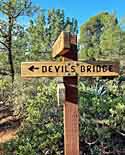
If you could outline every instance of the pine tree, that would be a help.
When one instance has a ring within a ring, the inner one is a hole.
[[[15,31],[18,31],[16,32],[17,34],[19,30],[18,30],[19,26],[18,28],[16,27],[17,21],[18,18],[23,15],[30,15],[37,9],[32,7],[31,6],[31,0],[1,0],[0,3],[0,12],[5,18],[2,19],[0,25],[0,41],[1,47],[5,49],[8,53],[8,59],[10,66],[11,70],[12,82],[14,81],[15,70],[14,70],[13,53],[13,39]]]

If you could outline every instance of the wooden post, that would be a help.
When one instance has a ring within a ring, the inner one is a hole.
[[[73,77],[64,77],[65,93],[64,113],[64,149],[65,155],[79,155],[79,119],[78,102],[78,90],[77,86],[78,78],[77,76]],[[77,61],[77,45],[73,45],[75,44],[71,45],[71,50],[67,53],[64,56],[64,61],[68,60],[72,60]]]

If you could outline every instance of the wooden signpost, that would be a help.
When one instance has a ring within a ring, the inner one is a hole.
[[[72,35],[68,32],[61,32],[60,36],[58,38],[55,42],[52,48],[53,49],[52,56],[54,57],[58,56],[62,56],[69,51],[70,51],[72,44],[77,45],[77,39],[76,35]]]
[[[52,62],[48,61],[50,62],[26,62],[21,64],[21,73],[22,77],[56,77],[73,76],[81,76],[85,77],[98,76],[98,77],[103,76],[118,76],[119,72],[119,66],[118,68],[119,63],[107,62],[88,62],[84,63],[75,61],[70,61],[56,62]]]
[[[112,76],[118,76],[119,74],[119,63],[117,62],[110,62],[104,61],[96,62],[90,61],[92,62],[78,62],[77,51],[77,36],[72,34],[68,32],[62,32],[56,41],[53,46],[53,50],[52,55],[54,57],[58,56],[62,56],[63,58],[61,62],[53,62],[55,61],[47,62],[25,62],[21,64],[21,76],[25,78],[38,77],[63,77],[64,85],[65,85],[65,89],[64,114],[64,149],[65,155],[78,155],[80,154],[79,147],[79,121],[78,100],[78,90],[77,86],[78,80],[78,76],[88,77],[103,76]]]

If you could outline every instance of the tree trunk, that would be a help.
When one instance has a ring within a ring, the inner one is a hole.
[[[10,65],[12,80],[12,84],[14,81],[14,74],[15,76],[14,67],[13,61],[12,50],[12,31],[13,23],[13,19],[10,15],[9,20],[9,24],[8,37],[8,60]]]

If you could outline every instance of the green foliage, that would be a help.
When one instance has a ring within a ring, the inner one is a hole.
[[[46,12],[35,7],[28,8],[24,6],[30,4],[30,0],[25,0],[21,1],[15,0],[8,0],[10,1],[0,0],[0,10],[3,14],[10,7],[6,6],[11,2],[11,7],[12,15],[17,15],[21,8],[25,8],[21,13],[20,16],[25,15],[31,15],[35,10],[39,10],[37,16],[30,20],[29,24],[26,27],[22,26],[14,20],[14,23],[12,33],[12,44],[13,56],[15,64],[16,73],[16,77],[12,88],[10,76],[0,76],[0,102],[9,104],[12,107],[14,115],[22,118],[23,120],[17,135],[16,139],[5,144],[4,145],[6,155],[10,155],[14,154],[19,155],[60,155],[64,154],[63,133],[63,108],[57,106],[56,91],[57,88],[56,81],[51,78],[34,79],[27,81],[20,79],[20,63],[23,61],[51,60],[52,45],[62,30],[69,31],[77,34],[77,20],[66,17],[63,10],[57,9],[53,9]],[[113,151],[113,154],[118,154],[118,151],[124,149],[125,121],[124,115],[125,113],[125,87],[122,81],[124,81],[124,77],[115,80],[87,79],[83,81],[80,81],[79,92],[80,128],[80,149],[83,154],[87,155],[97,155],[101,154],[105,151],[109,152]],[[125,41],[125,32],[122,31],[115,16],[108,13],[103,13],[91,18],[88,22],[81,26],[80,35],[80,43],[81,49],[80,54],[80,58],[97,58],[100,56],[123,55],[125,46],[124,39]],[[0,52],[0,71],[5,68],[8,72],[7,63],[7,56],[6,49],[2,48]],[[0,32],[0,39],[7,33],[8,27],[7,22],[1,18],[0,23],[3,33]],[[6,37],[5,37],[0,41],[6,41]]]
[[[49,155],[53,154],[57,155],[61,155],[61,151],[63,154],[63,125],[62,112],[58,106],[57,107],[56,94],[56,84],[54,80],[48,81],[46,84],[46,80],[39,81],[43,83],[40,84],[38,81],[36,88],[36,94],[27,100],[25,107],[26,107],[26,119],[20,131],[16,140],[16,141],[9,142],[9,143],[5,145],[8,155],[9,155],[10,151],[12,154],[12,150],[16,149],[16,154],[21,155],[26,155],[30,153],[30,154],[34,155],[38,154],[39,155]]]
[[[70,20],[67,16],[68,20],[65,20],[64,11],[59,9],[51,9],[53,10],[48,10],[48,13],[47,13],[43,11],[39,13],[35,20],[31,20],[30,23],[30,24],[25,33],[25,40],[27,40],[27,45],[25,49],[25,58],[23,59],[34,60],[38,60],[36,61],[43,59],[45,60],[52,59],[52,48],[53,44],[61,32],[61,31],[65,30],[65,24],[66,26],[69,21],[70,23],[70,27],[71,25],[72,32],[76,33],[77,29],[77,21],[74,19],[73,18],[71,23]],[[36,43],[37,41],[37,45]]]
[[[100,152],[104,152],[106,151],[110,153],[113,149],[113,155],[115,153],[114,152],[123,151],[124,145],[124,133],[125,123],[124,119],[125,107],[124,89],[123,92],[119,92],[120,89],[116,83],[115,85],[113,81],[108,81],[108,82],[100,80],[94,84],[90,87],[85,87],[85,83],[81,82],[80,87],[80,116],[80,125],[81,131],[80,133],[84,140],[86,144],[89,144],[89,150],[93,155],[96,154],[95,152],[95,148],[99,151],[97,154]],[[114,89],[115,87],[115,91],[114,93]]]
[[[124,88],[121,93],[121,86],[117,85],[118,79],[112,81],[102,80],[98,79],[97,81],[93,80],[93,82],[89,86],[89,81],[85,80],[80,82],[79,91],[80,92],[79,96],[80,124],[80,141],[81,151],[87,152],[93,155],[101,153],[104,151],[107,146],[108,152],[115,151],[113,152],[123,151],[124,145],[124,133],[125,123],[124,119],[125,107],[125,99],[124,97],[125,93]],[[24,83],[24,97],[26,94],[25,104],[23,107],[23,113],[25,117],[24,121],[17,136],[16,140],[6,143],[4,146],[7,155],[10,155],[14,152],[19,155],[27,155],[30,151],[30,154],[37,155],[35,154],[42,155],[59,155],[63,154],[64,147],[63,142],[63,119],[62,115],[63,109],[57,106],[56,91],[56,81],[51,79],[46,79],[40,80],[37,79]],[[19,97],[19,93],[18,95],[15,97]],[[6,81],[5,84],[3,83],[6,87]],[[18,100],[22,100],[21,98]]]
[[[31,5],[32,1],[31,3],[31,0],[0,0],[0,12],[5,15],[8,16],[9,14],[9,13],[15,18],[19,16],[23,16],[26,15],[30,16],[39,9],[38,8],[38,7]]]
[[[123,44],[124,36],[124,32],[121,30],[117,20],[115,16],[104,12],[105,13],[101,13],[96,16],[92,17],[89,21],[82,25],[80,29],[80,38],[79,42],[81,47],[80,56],[80,58],[88,58],[86,59],[93,58],[98,58],[101,56],[111,56],[112,54],[115,55],[119,55],[123,53],[124,46]]]
[[[13,55],[13,40],[17,38],[16,35],[20,33],[20,27],[17,21],[18,18],[23,15],[27,15],[29,16],[34,13],[37,9],[31,5],[31,0],[0,0],[0,15],[2,15],[2,20],[0,20],[0,51],[2,48],[2,52],[5,51],[8,53],[8,62],[10,66],[10,71],[12,79],[12,83],[14,82],[15,74],[14,62]]]

